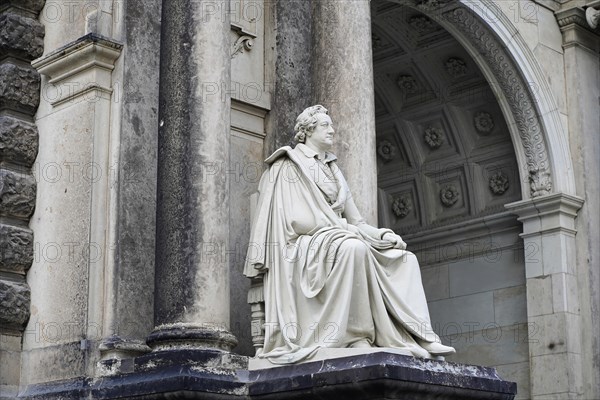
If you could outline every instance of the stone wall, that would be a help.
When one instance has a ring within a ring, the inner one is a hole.
[[[37,17],[44,4],[43,0],[23,2],[10,1],[0,4],[0,289],[0,385],[0,398],[9,398],[16,395],[20,381],[20,362],[21,340],[25,326],[30,316],[30,288],[26,281],[26,276],[34,257],[34,234],[27,224],[35,208],[36,182],[31,170],[38,150],[38,131],[33,119],[40,100],[40,76],[29,63],[43,53],[44,27],[37,21]]]

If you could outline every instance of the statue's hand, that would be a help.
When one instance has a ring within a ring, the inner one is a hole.
[[[405,250],[407,246],[406,244],[399,235],[388,232],[383,235],[382,239],[386,241],[388,241],[394,244],[394,248],[399,248],[397,249]]]

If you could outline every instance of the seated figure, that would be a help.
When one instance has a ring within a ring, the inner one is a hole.
[[[433,332],[417,259],[407,248],[401,238],[389,229],[378,229],[367,224],[358,211],[343,175],[336,163],[336,157],[328,151],[333,143],[334,131],[331,119],[323,105],[306,108],[297,118],[295,139],[298,143],[295,148],[281,147],[265,161],[270,167],[263,175],[259,187],[259,198],[255,214],[244,272],[250,278],[264,273],[265,320],[265,336],[263,352],[258,356],[278,364],[294,363],[310,357],[320,348],[347,348],[384,347],[401,349],[417,357],[435,357],[454,353],[454,349],[441,344],[439,337]]]

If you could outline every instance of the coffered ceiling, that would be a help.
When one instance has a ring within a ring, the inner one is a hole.
[[[473,59],[453,37],[433,20],[413,9],[382,0],[372,0],[372,31],[376,108],[380,225],[390,227],[402,234],[418,232],[443,225],[503,211],[504,204],[518,200],[521,192],[516,159],[506,123],[492,91]]]

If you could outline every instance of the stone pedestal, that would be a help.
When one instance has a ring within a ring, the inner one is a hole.
[[[84,398],[105,399],[128,398],[158,399],[171,398],[234,399],[313,399],[340,398],[345,400],[360,399],[404,399],[416,400],[433,399],[444,400],[487,399],[512,400],[516,393],[516,384],[502,380],[493,368],[456,364],[439,361],[418,359],[413,357],[381,352],[273,368],[250,371],[246,369],[247,358],[210,350],[189,351],[175,351],[157,352],[121,362],[116,360],[104,361],[105,368],[119,373],[96,380],[73,380],[44,385],[30,386],[23,397],[31,399],[75,399]]]
[[[226,171],[229,160],[230,108],[230,94],[229,89],[231,61],[229,37],[230,25],[227,1],[188,1],[163,1],[161,29],[161,61],[159,107],[158,170],[155,291],[155,329],[146,342],[156,351],[168,348],[186,347],[230,350],[237,341],[229,331],[229,271],[227,258],[229,229],[229,185]]]
[[[331,0],[318,0],[313,2],[313,45],[312,49],[313,65],[314,104],[321,104],[329,110],[336,132],[335,144],[333,151],[338,157],[358,208],[367,222],[376,225],[377,219],[377,176],[373,70],[371,42],[371,31],[370,4],[368,0],[347,1]]]

